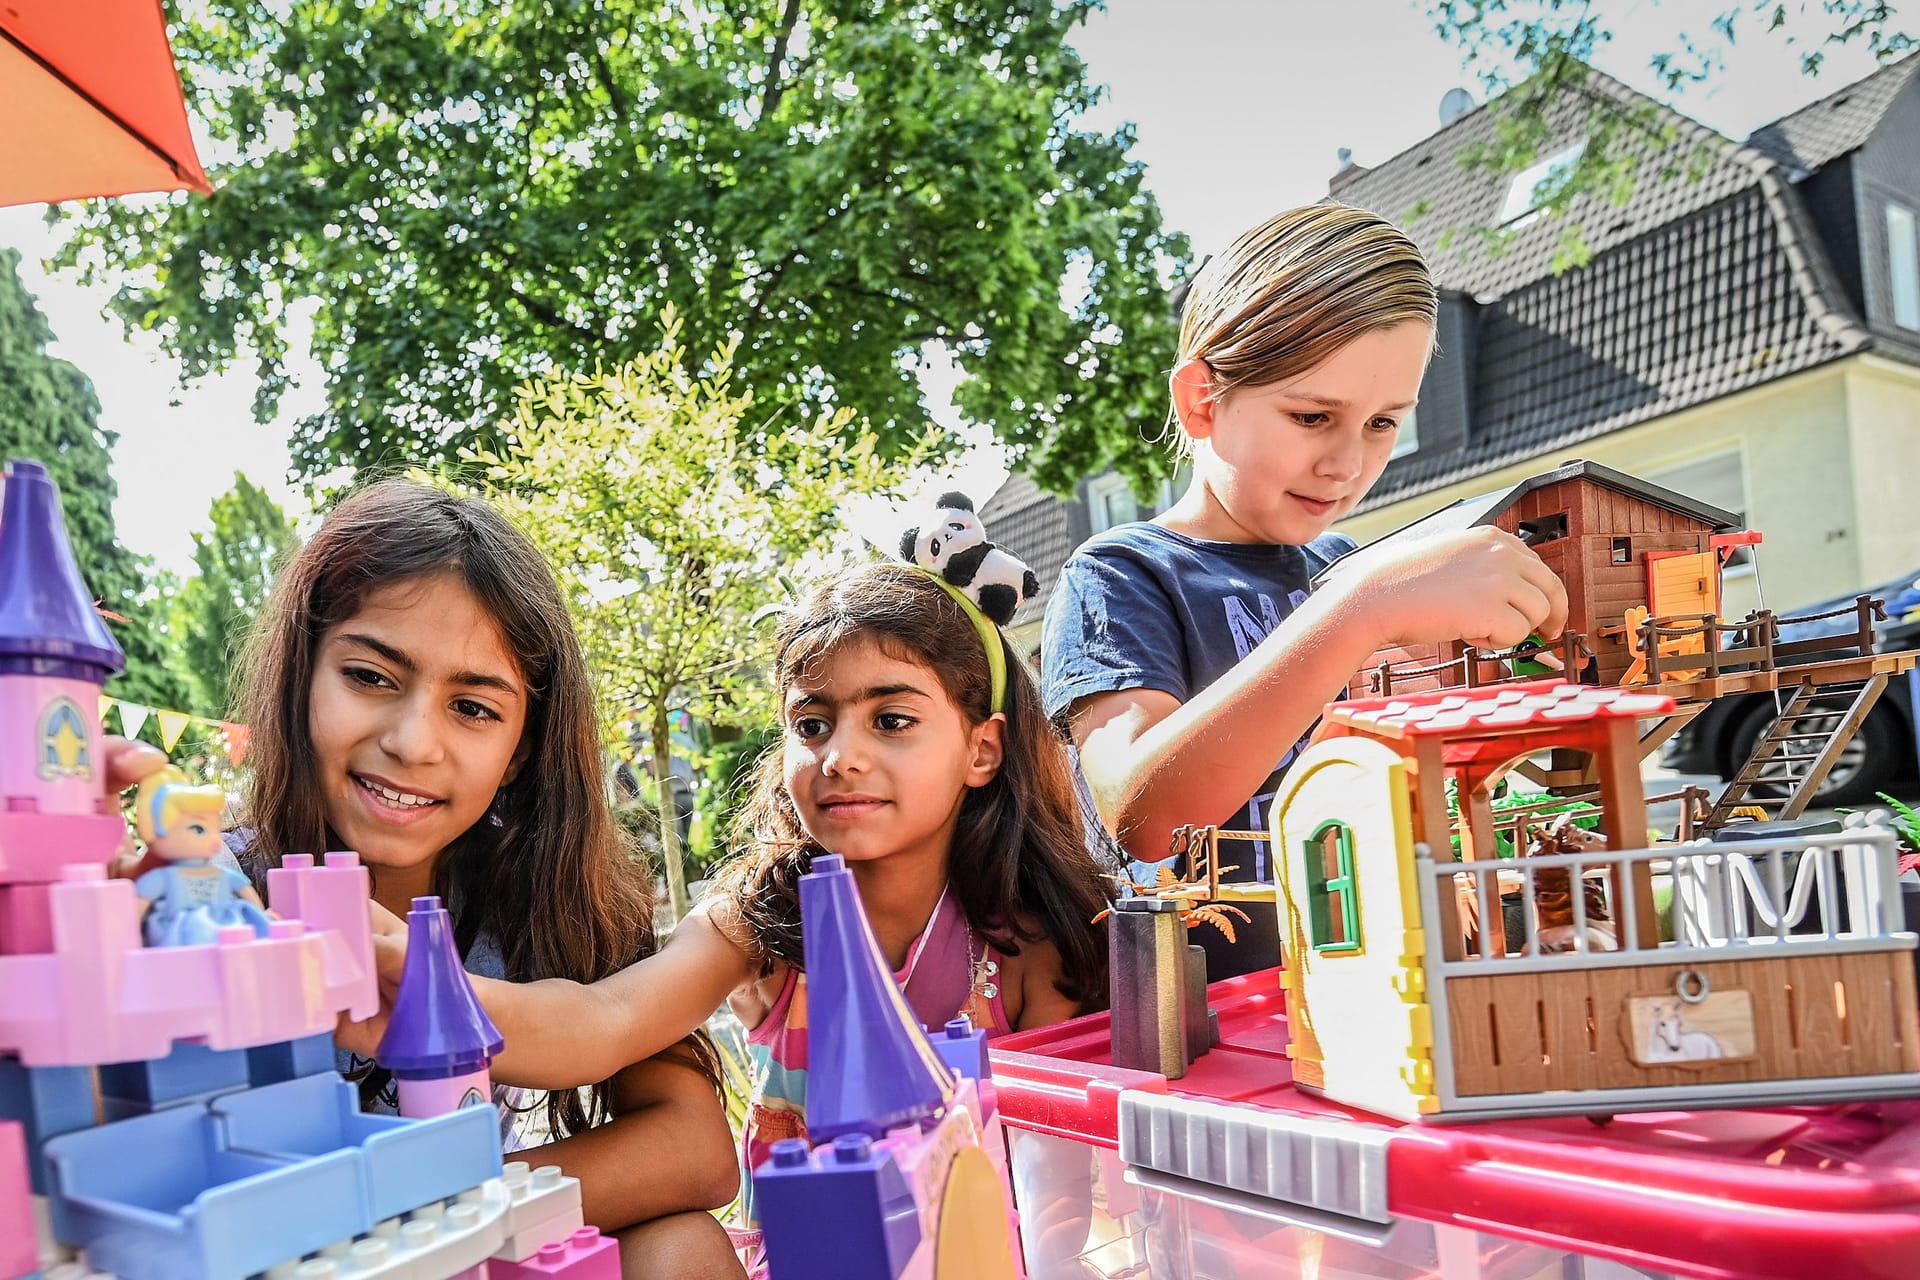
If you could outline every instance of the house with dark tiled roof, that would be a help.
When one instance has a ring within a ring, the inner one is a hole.
[[[1736,513],[1767,536],[1765,603],[1779,610],[1920,567],[1920,521],[1910,513],[1920,469],[1920,55],[1909,56],[1734,143],[1594,70],[1564,88],[1548,113],[1552,136],[1535,168],[1509,178],[1464,163],[1466,155],[1494,138],[1496,109],[1473,109],[1399,155],[1371,167],[1347,166],[1330,181],[1329,198],[1372,209],[1403,224],[1426,252],[1442,292],[1437,353],[1399,452],[1362,506],[1340,527],[1365,543],[1452,503],[1505,489],[1577,455]],[[1583,149],[1595,96],[1636,112],[1628,146],[1637,156],[1636,184],[1625,202],[1582,196],[1561,221],[1533,209],[1538,184]],[[1102,526],[1088,499],[1112,478],[1095,478],[1058,514],[1042,516],[1032,487],[1014,481],[983,513],[998,537],[1010,514],[1035,531],[1031,560],[1047,589],[1066,549]],[[1758,604],[1761,585],[1735,568],[1724,585],[1731,614]],[[1562,265],[1570,225],[1585,248],[1581,266]]]

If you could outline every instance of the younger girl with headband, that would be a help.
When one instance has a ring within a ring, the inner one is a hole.
[[[964,1012],[993,1036],[1061,1021],[1105,1002],[1107,945],[1094,921],[1108,897],[1086,845],[1064,745],[1046,721],[1033,680],[973,604],[925,569],[879,563],[849,572],[808,595],[782,622],[774,648],[782,747],[763,761],[743,824],[747,846],[658,954],[596,984],[474,982],[508,1046],[492,1067],[497,1081],[563,1089],[680,1039],[725,1000],[747,1028],[760,1070],[745,1138],[750,1169],[775,1140],[806,1134],[807,1019],[798,884],[817,854],[832,852],[846,859],[875,935],[916,1017],[933,1028]]]

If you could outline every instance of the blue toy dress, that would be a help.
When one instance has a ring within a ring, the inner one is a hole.
[[[216,942],[219,929],[240,925],[250,926],[258,937],[267,937],[271,923],[266,913],[239,894],[250,886],[246,877],[237,871],[197,859],[179,861],[143,874],[134,882],[137,895],[154,903],[142,924],[147,946],[207,945]]]

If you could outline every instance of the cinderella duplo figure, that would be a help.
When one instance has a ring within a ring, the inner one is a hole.
[[[226,803],[223,791],[216,786],[193,786],[181,770],[169,766],[143,780],[136,800],[136,827],[150,854],[168,863],[138,877],[134,887],[143,904],[143,932],[148,947],[213,944],[222,928],[245,925],[261,938],[269,933],[270,920],[244,874],[212,862],[222,848],[220,820]]]

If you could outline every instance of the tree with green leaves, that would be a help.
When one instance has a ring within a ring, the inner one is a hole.
[[[1564,217],[1583,196],[1625,204],[1642,174],[1641,153],[1675,148],[1655,174],[1661,180],[1686,180],[1706,167],[1697,147],[1680,147],[1672,119],[1646,103],[1627,102],[1612,94],[1581,92],[1595,54],[1613,38],[1610,20],[1601,6],[1564,0],[1423,0],[1425,12],[1442,38],[1459,47],[1497,113],[1492,141],[1468,150],[1464,162],[1495,174],[1517,174],[1539,162],[1565,127],[1565,103],[1579,102],[1586,145],[1577,159],[1550,175],[1535,192],[1533,205],[1551,217]],[[1881,0],[1725,0],[1704,31],[1676,31],[1669,49],[1652,56],[1652,70],[1670,92],[1723,72],[1728,57],[1741,39],[1778,39],[1798,50],[1803,72],[1815,76],[1832,47],[1861,41],[1884,63],[1920,47],[1911,20]],[[1584,263],[1586,256],[1578,227],[1569,227],[1556,263],[1562,267]],[[1478,228],[1482,232],[1497,238],[1496,228]]]
[[[213,501],[209,512],[210,532],[193,534],[196,575],[188,579],[175,598],[174,630],[182,666],[194,685],[198,705],[223,714],[230,705],[230,679],[241,642],[270,591],[277,566],[297,543],[294,523],[265,491],[236,471],[233,488]]]
[[[178,9],[171,33],[195,112],[234,161],[215,167],[212,198],[86,206],[65,257],[132,276],[116,304],[129,325],[156,329],[193,378],[254,352],[262,382],[256,412],[269,419],[284,391],[291,313],[312,305],[312,352],[327,373],[326,406],[294,440],[294,469],[311,481],[336,469],[451,460],[463,445],[493,446],[511,387],[546,368],[610,367],[646,349],[659,310],[677,306],[691,349],[707,352],[738,336],[732,374],[767,414],[850,407],[893,456],[921,441],[929,418],[914,368],[937,343],[965,375],[955,398],[963,413],[1024,454],[1035,477],[1059,489],[1113,460],[1143,476],[1155,461],[1139,430],[1159,417],[1175,338],[1166,281],[1184,271],[1186,240],[1164,231],[1125,130],[1103,135],[1075,123],[1097,96],[1068,37],[1099,0],[731,0],[662,5],[629,0],[389,0],[376,4],[208,0]]]
[[[712,724],[752,725],[772,718],[762,675],[771,651],[772,613],[787,598],[782,579],[833,556],[842,509],[851,498],[892,494],[907,481],[913,459],[889,460],[847,407],[808,418],[791,409],[765,409],[735,375],[736,346],[724,343],[696,368],[690,363],[679,317],[668,310],[652,348],[619,366],[588,373],[553,373],[522,386],[493,446],[470,449],[462,456],[560,571],[591,668],[601,683],[609,746],[624,746],[624,721],[636,710],[650,740],[652,776],[663,781],[671,776],[670,716],[682,707]],[[661,845],[675,918],[686,908],[684,874],[672,806],[661,805]]]
[[[192,706],[187,683],[169,660],[166,602],[152,577],[151,566],[119,544],[111,509],[118,489],[109,469],[115,435],[98,427],[99,402],[90,379],[72,363],[47,353],[55,335],[18,275],[19,251],[0,248],[0,461],[23,458],[44,463],[60,492],[69,538],[86,584],[110,616],[108,626],[126,653],[128,665],[108,686],[110,694],[144,704],[186,710]]]

